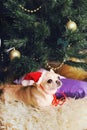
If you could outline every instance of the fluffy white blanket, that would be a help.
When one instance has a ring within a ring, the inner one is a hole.
[[[48,107],[39,109],[31,107],[32,106],[26,107],[23,103],[19,102],[15,102],[4,104],[0,101],[0,130],[87,130],[87,98],[83,98],[85,99],[74,100],[76,99],[67,99],[67,101],[61,106],[56,106],[58,107],[52,106]]]

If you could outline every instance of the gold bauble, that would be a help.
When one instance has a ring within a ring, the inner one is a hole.
[[[35,22],[34,25],[35,27],[39,27],[37,26],[41,23],[39,22]]]
[[[14,49],[10,52],[10,60],[12,60],[16,58],[20,58],[21,56],[21,54],[18,50]]]
[[[75,31],[77,28],[77,24],[73,21],[69,20],[66,25],[67,29],[72,30],[70,31]]]

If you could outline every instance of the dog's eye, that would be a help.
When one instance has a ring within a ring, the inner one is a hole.
[[[48,83],[52,83],[52,79],[50,79],[46,82]]]
[[[60,79],[60,77],[58,76],[59,81]]]

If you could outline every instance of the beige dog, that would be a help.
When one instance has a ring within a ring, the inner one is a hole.
[[[62,84],[59,78],[59,75],[54,72],[55,71],[49,70],[51,71],[47,71],[43,72],[43,73],[39,79],[39,81],[34,82],[33,85],[27,86],[23,87],[25,86],[19,85],[6,85],[6,87],[4,89],[4,95],[3,95],[6,102],[10,102],[14,100],[17,101],[21,101],[25,103],[27,105],[31,105],[35,107],[37,106],[40,107],[48,106],[52,104],[53,96],[56,92],[58,88],[59,89],[60,88]],[[29,73],[27,77],[31,76],[31,79],[34,80],[34,75],[32,79],[32,77]],[[35,73],[34,74],[35,76]]]

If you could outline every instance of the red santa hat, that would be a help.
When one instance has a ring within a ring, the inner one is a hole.
[[[23,87],[24,86],[33,85],[35,83],[40,84],[42,80],[42,78],[45,72],[31,72],[27,74],[26,74],[23,79],[22,82]]]

